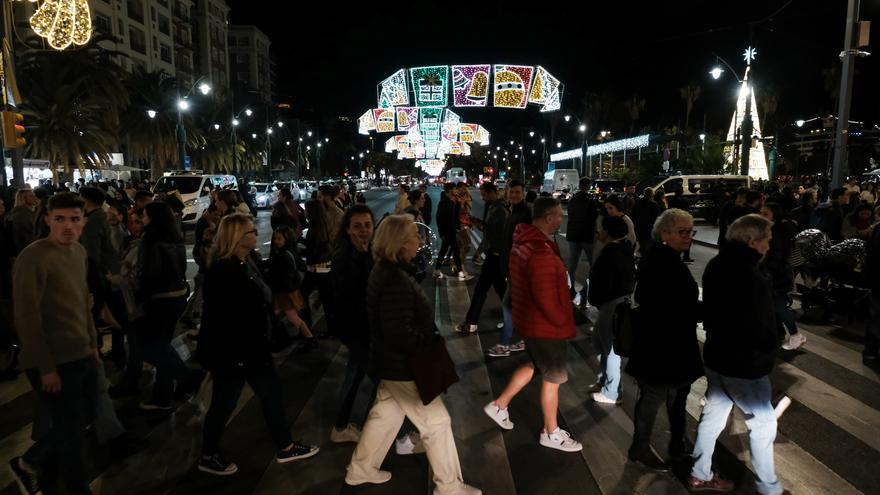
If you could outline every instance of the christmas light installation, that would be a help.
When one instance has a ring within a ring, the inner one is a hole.
[[[597,145],[589,146],[586,154],[588,157],[608,153],[613,153],[619,151],[635,149],[649,146],[649,135],[646,134],[630,138],[622,139],[608,142]]]
[[[448,66],[434,66],[411,68],[410,73],[411,84],[415,95],[415,105],[419,107],[432,106],[438,106],[443,107],[447,106]]]
[[[384,151],[387,153],[392,153],[396,151],[397,151],[397,140],[396,138],[400,136],[392,136],[385,142]]]
[[[57,50],[63,50],[71,45],[84,45],[90,40],[92,31],[91,17],[87,0],[47,0],[36,11],[29,21],[32,28],[36,34],[46,39],[51,47]]]
[[[739,92],[735,110],[728,133],[727,140],[734,143],[738,138],[742,140],[737,131],[741,129],[746,112],[746,104],[747,98],[751,98],[750,111],[753,129],[750,137],[752,144],[749,148],[749,167],[748,175],[753,178],[767,180],[769,176],[765,152],[763,145],[760,125],[754,87],[749,85],[749,73],[751,68],[750,64],[755,58],[757,50],[749,46],[742,55],[747,64],[746,69]],[[729,164],[734,164],[734,157],[737,152],[736,146],[731,146],[726,158]]]
[[[475,140],[481,144],[481,146],[486,146],[490,144],[490,134],[483,126],[477,125],[477,134]]]
[[[418,124],[418,108],[416,107],[402,106],[395,109],[396,113],[397,130],[404,132],[409,130],[413,126]]]
[[[555,162],[564,160],[575,159],[580,159],[583,152],[581,148],[574,149],[556,153],[550,154],[550,161]]]
[[[529,103],[542,105],[541,112],[547,112],[559,110],[561,107],[561,100],[562,86],[559,80],[542,67],[538,65],[535,69],[535,75],[529,95]]]
[[[459,133],[461,124],[452,122],[444,122],[441,127],[441,136],[443,140],[453,141],[458,140]]]
[[[447,108],[444,112],[443,122],[446,123],[457,123],[455,124],[461,123],[461,117],[457,114],[451,110]]]
[[[383,108],[379,109],[374,109],[373,112],[376,127],[376,131],[381,133],[394,132],[395,130],[395,110],[392,108]]]
[[[491,66],[487,64],[485,65],[452,65],[452,72],[453,98],[453,105],[457,107],[485,107],[487,103],[488,98],[489,76],[491,72]]]
[[[367,110],[358,120],[358,130],[359,134],[368,135],[371,130],[376,130],[376,125],[374,115],[372,110]]]
[[[379,84],[377,89],[378,97],[378,108],[389,108],[409,104],[409,95],[407,85],[405,69],[400,69],[392,75],[384,80]]]
[[[526,106],[531,85],[531,81],[534,68],[529,66],[499,65],[494,65],[494,106],[501,108],[525,108]]]
[[[427,142],[439,142],[441,136],[440,127],[443,110],[441,107],[423,107],[419,109],[419,124],[423,138]]]
[[[473,143],[476,137],[477,125],[465,123],[460,125],[460,141],[466,143]]]

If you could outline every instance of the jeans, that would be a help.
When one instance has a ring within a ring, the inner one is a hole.
[[[218,453],[219,443],[228,421],[237,404],[245,383],[250,385],[254,393],[260,400],[263,415],[277,449],[282,450],[292,443],[290,432],[286,422],[280,381],[273,366],[269,365],[248,370],[244,379],[214,377],[211,403],[204,421],[202,455],[209,456]]]
[[[503,327],[499,343],[502,345],[510,345],[513,339],[514,331],[512,321],[512,288],[508,282],[502,301]]]
[[[579,264],[582,251],[586,256],[587,264],[587,273],[588,275],[592,264],[592,257],[594,246],[592,242],[578,242],[568,241],[569,251],[569,259],[567,269],[572,282],[573,288],[576,277],[577,269]],[[584,286],[582,292],[582,298],[587,296],[589,284],[589,276],[584,280]]]
[[[109,440],[118,437],[127,432],[116,415],[113,403],[108,394],[107,387],[108,384],[103,363],[98,363],[96,367],[95,393],[93,425],[99,443],[104,444]]]
[[[479,278],[475,287],[465,321],[468,324],[478,324],[481,311],[489,291],[493,286],[500,299],[503,299],[506,289],[506,282],[500,270],[500,256],[496,254],[487,253]]]
[[[686,407],[687,399],[690,389],[690,384],[679,388],[670,388],[654,386],[639,382],[639,394],[634,413],[634,431],[630,454],[636,456],[649,454],[651,434],[657,413],[661,405],[665,402],[670,428],[670,450],[677,448],[683,450],[686,421]]]
[[[451,252],[455,266],[461,271],[463,268],[462,261],[459,255],[459,249],[455,233],[441,237],[441,246],[435,264],[435,270],[439,270],[443,261],[450,252]]]
[[[880,349],[880,293],[876,293],[872,291],[870,297],[870,316],[866,324],[866,341],[863,356],[877,356]]]
[[[709,481],[713,476],[711,465],[717,438],[725,427],[733,405],[737,406],[747,418],[745,422],[749,432],[751,460],[757,480],[756,485],[758,493],[765,495],[780,495],[784,490],[776,475],[774,465],[773,448],[777,427],[776,417],[771,401],[772,390],[769,377],[765,376],[757,379],[746,379],[723,376],[705,367],[708,384],[706,394],[706,401],[697,430],[694,452],[695,462],[691,474],[700,480]]]
[[[156,367],[156,377],[153,390],[152,401],[157,404],[166,405],[171,403],[175,379],[180,384],[188,382],[194,377],[194,372],[187,367],[171,344],[176,328],[179,319],[184,310],[186,303],[185,296],[170,298],[159,298],[150,300],[145,307],[145,314],[135,322],[137,329],[137,340],[141,358]],[[142,365],[134,367],[140,369]]]
[[[37,369],[26,369],[26,375],[37,394],[39,403],[50,416],[51,426],[22,456],[28,465],[40,469],[57,462],[61,479],[69,494],[91,494],[82,457],[86,419],[86,412],[93,410],[97,388],[97,363],[93,355],[78,360],[58,365],[57,370],[63,385],[58,393],[51,394],[42,391],[41,372]]]
[[[778,294],[773,296],[774,308],[778,324],[780,337],[784,337],[786,332],[791,335],[797,334],[798,332],[797,326],[794,313],[788,305],[789,301],[789,298],[787,294]]]

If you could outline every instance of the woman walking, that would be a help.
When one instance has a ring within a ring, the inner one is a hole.
[[[380,380],[375,402],[347,470],[346,483],[352,485],[367,483],[384,483],[390,480],[391,473],[379,469],[405,417],[409,418],[421,433],[428,459],[434,474],[435,495],[478,495],[481,491],[464,483],[447,410],[438,395],[426,406],[421,400],[410,363],[414,356],[429,349],[437,340],[432,305],[413,277],[414,270],[411,263],[421,243],[417,228],[409,215],[393,215],[386,218],[377,229],[372,248],[375,264],[369,278],[367,290],[367,304],[371,336],[368,365],[372,376]]]
[[[625,370],[638,381],[639,395],[635,408],[633,441],[628,454],[629,459],[654,470],[665,471],[668,467],[651,448],[650,441],[653,425],[659,408],[665,402],[670,426],[671,436],[668,452],[670,458],[676,459],[686,454],[684,441],[687,397],[692,383],[704,373],[696,333],[696,326],[699,318],[698,285],[680,256],[689,249],[693,234],[693,218],[688,212],[674,208],[665,211],[657,219],[652,230],[653,243],[638,267],[635,299],[639,306],[639,322],[634,331],[631,356]]]
[[[315,345],[316,339],[303,319],[297,313],[305,307],[305,303],[300,292],[305,268],[296,250],[297,235],[291,227],[282,226],[274,229],[269,261],[268,280],[273,296],[273,307],[276,315],[283,314],[294,327],[299,330],[307,342],[306,347],[310,348]]]
[[[334,320],[332,285],[330,273],[332,252],[331,243],[333,237],[324,207],[319,200],[311,200],[306,203],[306,211],[309,227],[305,241],[304,253],[306,261],[307,269],[301,289],[301,293],[305,303],[304,314],[304,319],[310,328],[314,328],[309,301],[311,293],[316,289],[323,309],[326,328],[326,332],[332,333],[336,330],[332,324]],[[316,341],[307,341],[304,350],[309,350]]]
[[[775,203],[767,203],[760,210],[761,216],[773,222],[769,251],[762,261],[765,269],[772,279],[773,298],[779,336],[782,341],[782,348],[786,350],[795,350],[806,342],[806,337],[798,331],[795,315],[790,306],[791,302],[791,293],[794,288],[794,273],[790,261],[795,236],[798,232],[796,223],[786,217],[781,207]]]
[[[246,382],[260,399],[262,412],[277,449],[275,462],[284,463],[310,457],[318,453],[319,448],[292,441],[285,417],[280,382],[272,361],[269,341],[271,301],[271,292],[251,254],[257,246],[257,232],[249,216],[241,214],[232,214],[222,218],[205,276],[204,311],[197,351],[197,358],[212,375],[213,385],[211,404],[205,418],[201,458],[198,464],[198,470],[218,475],[229,475],[237,472],[237,466],[223,457],[219,451],[219,444],[226,425],[239,399],[243,387]]]

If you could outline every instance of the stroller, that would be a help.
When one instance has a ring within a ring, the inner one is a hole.
[[[848,324],[868,318],[870,290],[867,286],[864,274],[853,260],[845,257],[835,257],[831,256],[815,261],[806,261],[797,268],[804,280],[810,280],[815,283],[796,283],[797,292],[801,293],[801,304],[804,312],[821,311],[821,321],[827,322],[835,315],[846,316]]]

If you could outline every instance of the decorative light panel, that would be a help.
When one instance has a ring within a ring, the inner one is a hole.
[[[87,0],[46,0],[31,17],[29,21],[32,28],[36,34],[46,39],[51,47],[57,50],[62,50],[72,45],[84,45],[89,41],[92,32],[91,17]]]
[[[538,66],[535,69],[535,75],[529,95],[529,103],[542,105],[541,112],[545,112],[558,110],[561,106],[561,98],[562,86],[559,80],[548,72],[545,68]]]
[[[438,106],[443,107],[447,106],[448,66],[430,66],[426,67],[411,68],[410,73],[411,83],[415,96],[415,105],[419,107],[432,106]]]
[[[501,108],[525,108],[527,103],[531,84],[531,80],[534,68],[530,66],[494,65],[494,106]]]
[[[380,83],[378,87],[378,108],[387,108],[409,104],[409,97],[405,69],[401,69]]]
[[[451,110],[447,108],[444,113],[443,122],[446,123],[461,123],[461,117],[457,114]]]
[[[489,77],[491,70],[491,66],[487,64],[485,65],[452,65],[452,72],[453,98],[453,105],[457,107],[485,107],[488,99]]]
[[[474,124],[469,124],[465,123],[460,125],[460,141],[466,143],[472,143],[475,141],[477,129],[478,126]]]
[[[382,133],[395,131],[395,110],[392,108],[384,108],[382,109],[374,109],[373,114],[375,119],[376,131]]]
[[[612,141],[588,147],[587,150],[587,156],[591,156],[600,155],[606,153],[611,153],[624,150],[636,149],[649,146],[649,134]]]
[[[367,110],[358,120],[358,130],[359,134],[368,135],[371,130],[376,130],[376,125],[373,110]]]
[[[395,108],[396,112],[397,130],[400,131],[409,131],[412,126],[417,125],[418,121],[418,108],[405,106]]]

